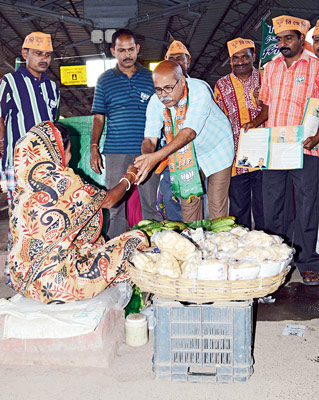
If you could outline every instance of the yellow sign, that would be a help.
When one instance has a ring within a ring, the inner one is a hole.
[[[60,66],[60,71],[61,83],[65,85],[86,85],[87,83],[87,78],[86,65],[78,65],[76,66]]]

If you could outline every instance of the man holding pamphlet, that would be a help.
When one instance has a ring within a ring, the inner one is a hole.
[[[251,128],[255,128],[268,119],[267,127],[284,127],[301,125],[306,105],[309,98],[319,98],[319,60],[304,50],[305,36],[310,26],[309,21],[289,16],[281,16],[273,19],[274,29],[282,56],[270,62],[266,65],[259,97],[263,102],[261,113],[254,119],[243,126],[246,131]],[[269,231],[286,237],[292,241],[292,232],[285,229],[284,214],[286,187],[287,182],[291,179],[294,186],[296,212],[294,224],[294,246],[297,250],[296,263],[305,284],[310,285],[319,285],[319,256],[316,252],[316,248],[318,224],[317,205],[318,177],[318,150],[315,146],[319,143],[319,132],[313,136],[307,137],[303,143],[303,168],[287,170],[263,170],[263,190],[265,229]],[[294,217],[291,212],[290,218],[292,227]]]
[[[258,94],[261,83],[261,76],[259,70],[255,68],[253,64],[255,60],[255,46],[253,41],[249,39],[237,38],[227,42],[232,72],[219,79],[215,85],[214,94],[214,99],[217,104],[229,119],[231,124],[234,138],[235,154],[237,155],[240,130],[242,125],[258,115],[261,110],[261,105],[258,101]],[[262,172],[260,169],[251,171],[248,167],[252,167],[247,156],[243,154],[238,163],[239,168],[233,166],[229,192],[230,207],[229,214],[237,217],[240,223],[252,228],[252,213],[253,215],[255,229],[259,230],[264,228],[262,191]]]

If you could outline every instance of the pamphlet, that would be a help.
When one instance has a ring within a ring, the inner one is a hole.
[[[311,136],[315,136],[318,130],[319,126],[319,99],[317,98],[309,98],[306,106],[302,121],[302,125],[304,125],[304,140]]]
[[[270,127],[251,129],[245,133],[243,129],[241,130],[236,161],[236,167],[240,168],[259,169],[270,169],[274,170],[299,169],[303,168],[303,154],[304,126],[286,126],[282,127]]]

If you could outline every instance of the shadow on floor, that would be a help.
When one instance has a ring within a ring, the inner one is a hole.
[[[319,318],[319,286],[307,286],[299,282],[288,282],[272,295],[275,300],[274,304],[268,304],[258,303],[257,320],[260,321],[279,321],[288,320],[301,321]]]

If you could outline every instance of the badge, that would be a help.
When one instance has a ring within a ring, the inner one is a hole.
[[[296,76],[295,81],[298,83],[304,83],[305,81],[305,76]]]
[[[53,108],[57,107],[57,102],[56,101],[51,99],[50,102],[50,107]]]
[[[141,99],[140,101],[142,102],[147,101],[150,97],[151,96],[143,92],[142,91],[140,95]]]

